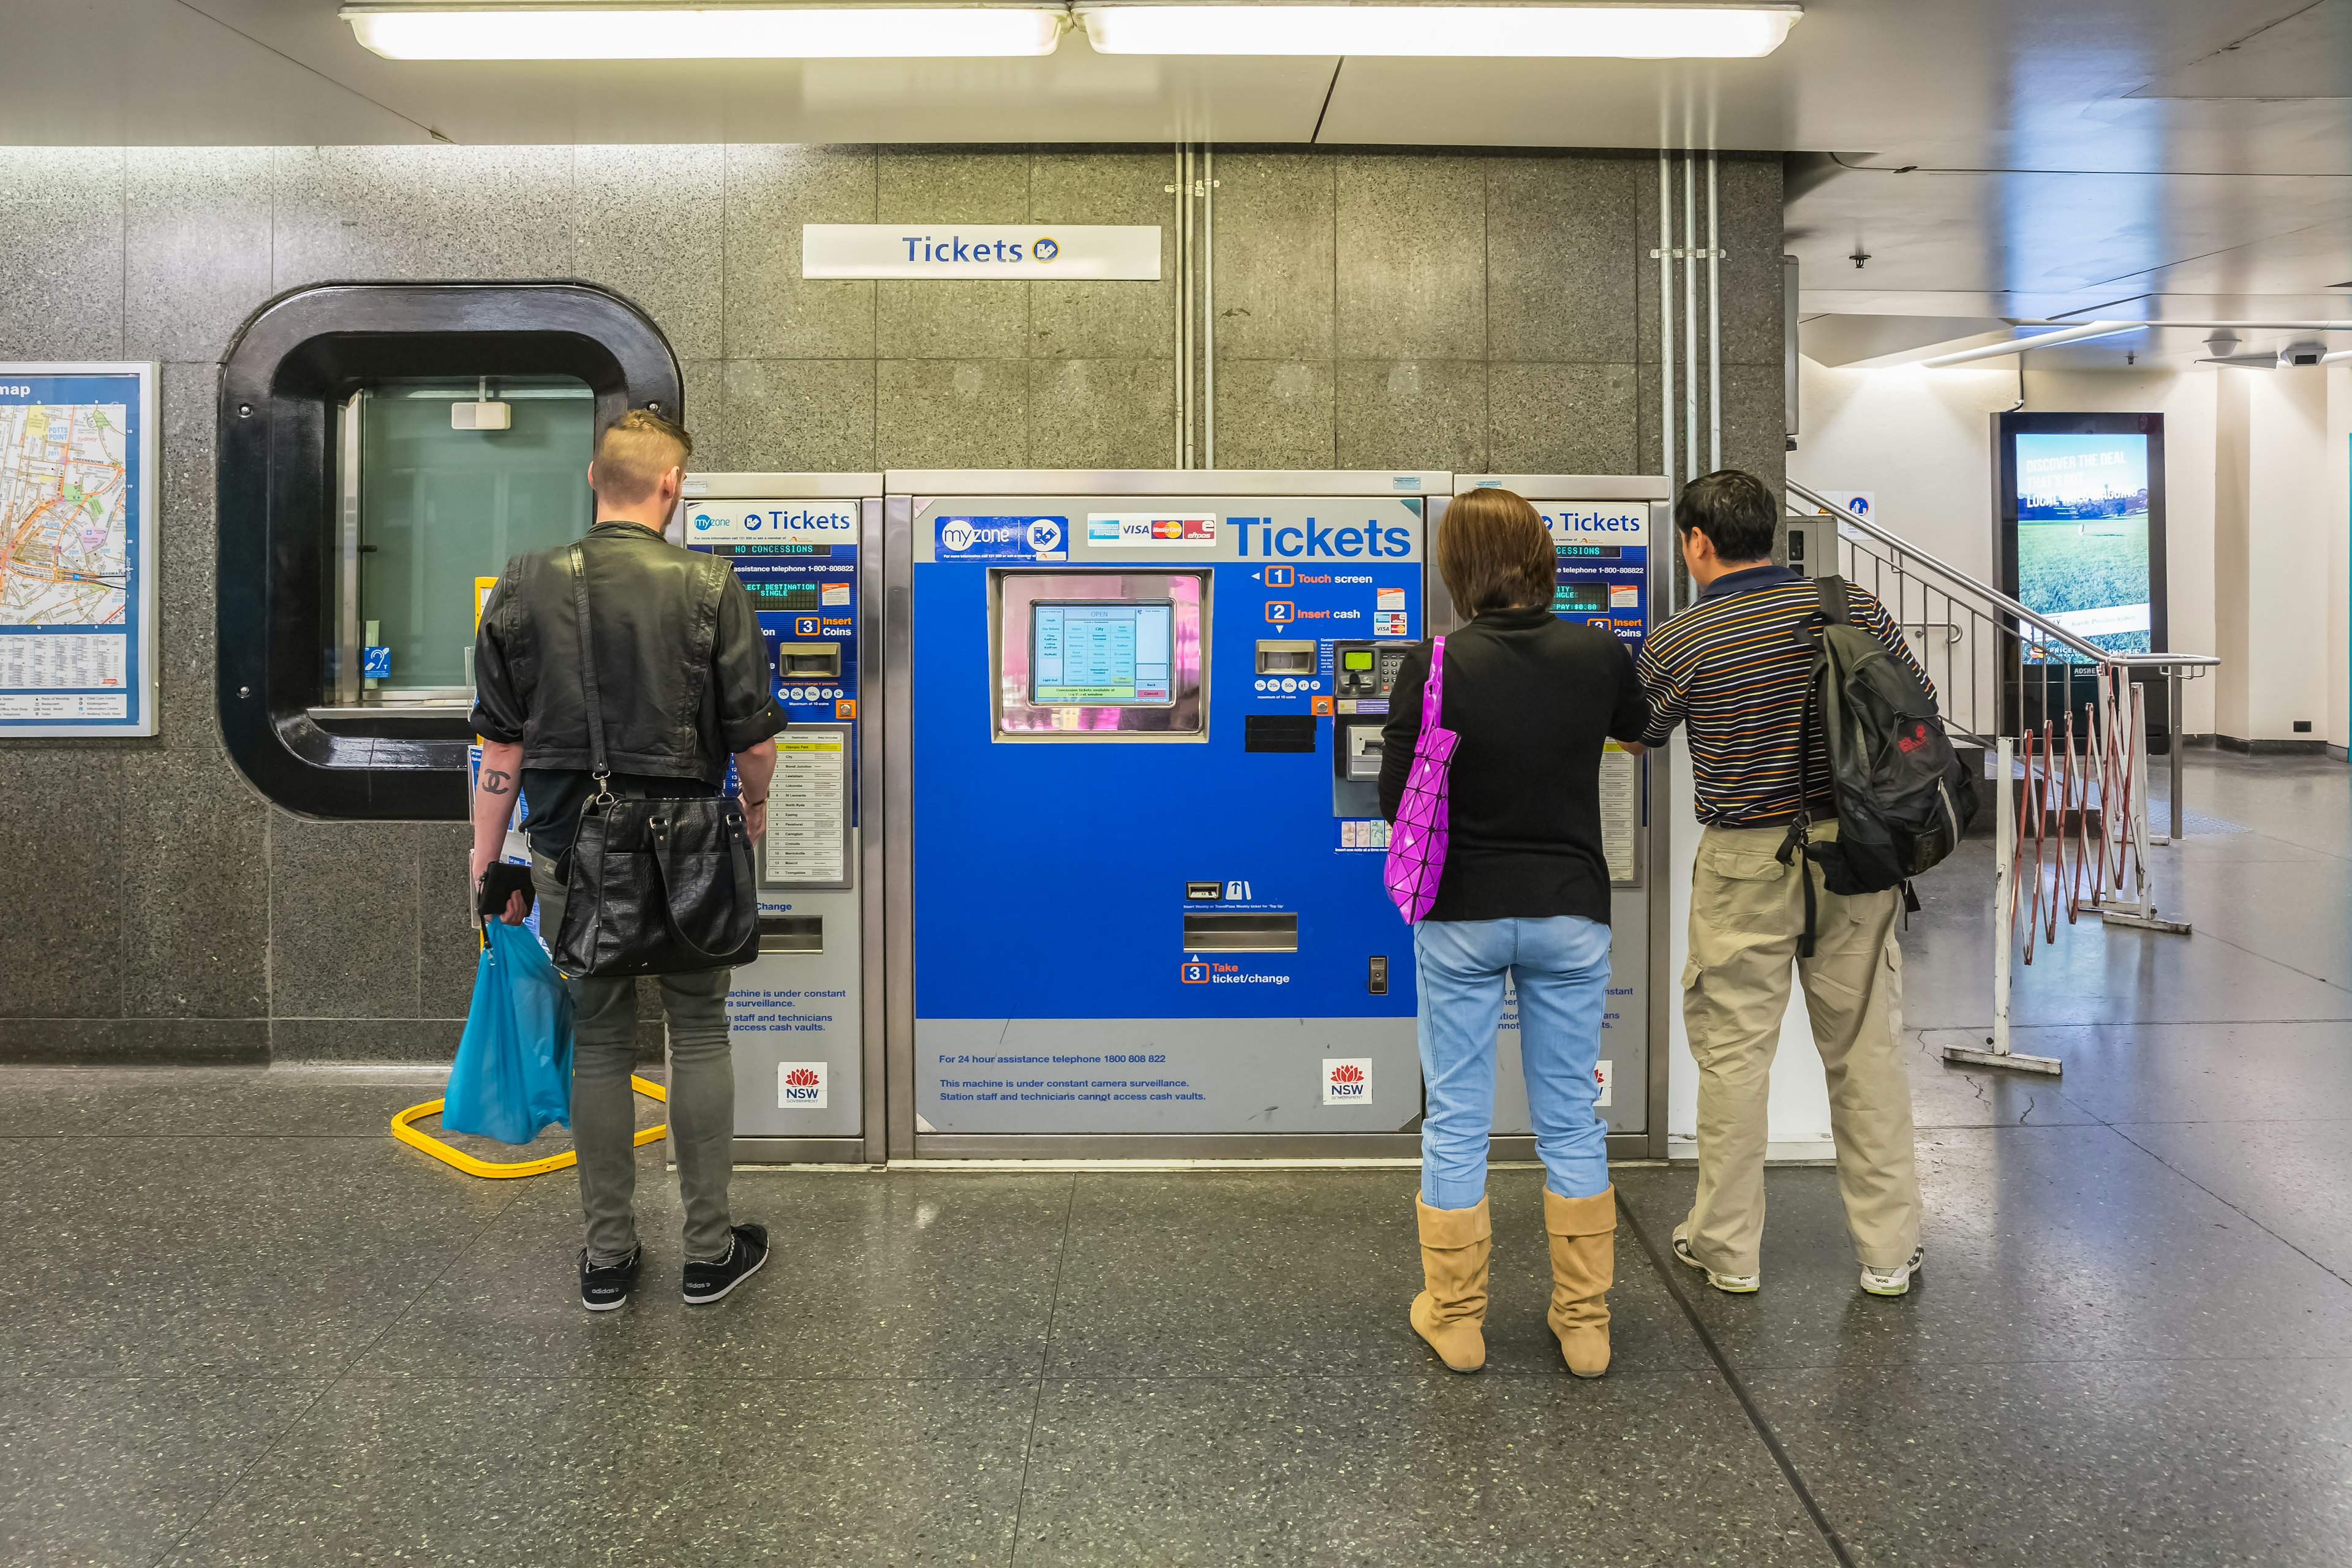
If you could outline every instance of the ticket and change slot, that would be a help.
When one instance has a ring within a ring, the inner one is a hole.
[[[759,917],[759,952],[762,953],[820,953],[824,952],[824,924],[822,916],[798,916],[763,912]]]
[[[1187,912],[1183,916],[1183,948],[1188,952],[1296,952],[1298,949],[1297,915],[1291,912]]]

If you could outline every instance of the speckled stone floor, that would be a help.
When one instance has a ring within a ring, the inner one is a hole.
[[[575,1224],[569,1177],[475,1182],[389,1141],[385,1118],[437,1090],[437,1070],[0,1068],[0,1563],[1580,1564],[2342,1563],[2352,1550],[2352,792],[2341,763],[2203,757],[2189,771],[2198,812],[2235,826],[2162,852],[2167,902],[2199,922],[2189,941],[2078,927],[2020,983],[2021,1046],[2067,1058],[2061,1084],[1945,1069],[1934,1047],[1981,1023],[1983,855],[1948,869],[1907,941],[1928,1258],[1923,1283],[1900,1302],[1860,1296],[1829,1172],[1776,1169],[1760,1295],[1724,1298],[1660,1256],[1695,1181],[1687,1168],[1622,1168],[1615,1369],[1597,1384],[1568,1378],[1541,1322],[1547,1281],[1536,1173],[1499,1171],[1489,1369],[1467,1379],[1440,1370],[1403,1322],[1415,1276],[1408,1172],[740,1173],[738,1211],[772,1226],[779,1252],[765,1275],[716,1310],[677,1300],[675,1191],[648,1149],[640,1190],[653,1268],[637,1301],[610,1317],[580,1311],[569,1279]]]

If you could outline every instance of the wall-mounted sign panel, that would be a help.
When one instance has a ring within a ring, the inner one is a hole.
[[[0,363],[0,736],[149,735],[155,731],[155,605],[156,367],[152,363]]]
[[[807,279],[1027,279],[1157,280],[1161,278],[1161,228],[1154,226],[960,225],[915,223],[901,225],[803,225],[803,278]]]

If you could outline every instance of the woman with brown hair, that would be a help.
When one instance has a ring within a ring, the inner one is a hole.
[[[1436,563],[1463,626],[1446,637],[1442,721],[1460,737],[1450,768],[1448,849],[1435,901],[1414,929],[1420,1053],[1427,1099],[1417,1212],[1425,1284],[1410,1310],[1412,1326],[1455,1372],[1482,1367],[1491,1233],[1486,1184],[1496,1076],[1496,1037],[1507,978],[1516,988],[1528,1099],[1545,1180],[1544,1202],[1554,1280],[1549,1320],[1571,1373],[1597,1377],[1610,1363],[1606,1292],[1612,1280],[1615,1215],[1594,1079],[1610,963],[1610,883],[1601,837],[1597,783],[1604,740],[1637,741],[1646,716],[1630,656],[1611,632],[1560,622],[1552,613],[1557,556],[1540,515],[1511,491],[1485,489],[1454,500],[1437,531]],[[1382,811],[1393,823],[1421,728],[1428,645],[1409,654],[1395,683],[1383,737]]]

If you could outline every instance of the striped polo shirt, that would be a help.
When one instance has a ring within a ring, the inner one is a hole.
[[[1767,565],[1725,574],[1707,585],[1695,604],[1650,635],[1637,666],[1650,717],[1643,739],[1650,746],[1662,745],[1677,724],[1686,724],[1694,765],[1696,816],[1704,823],[1738,828],[1785,825],[1795,817],[1800,797],[1799,732],[1815,649],[1805,625],[1819,605],[1817,583],[1782,566]],[[1868,591],[1848,584],[1850,620],[1873,633],[1903,660],[1932,697],[1935,690],[1881,602]],[[1817,712],[1808,736],[1811,814],[1820,818],[1835,815],[1825,734]]]

